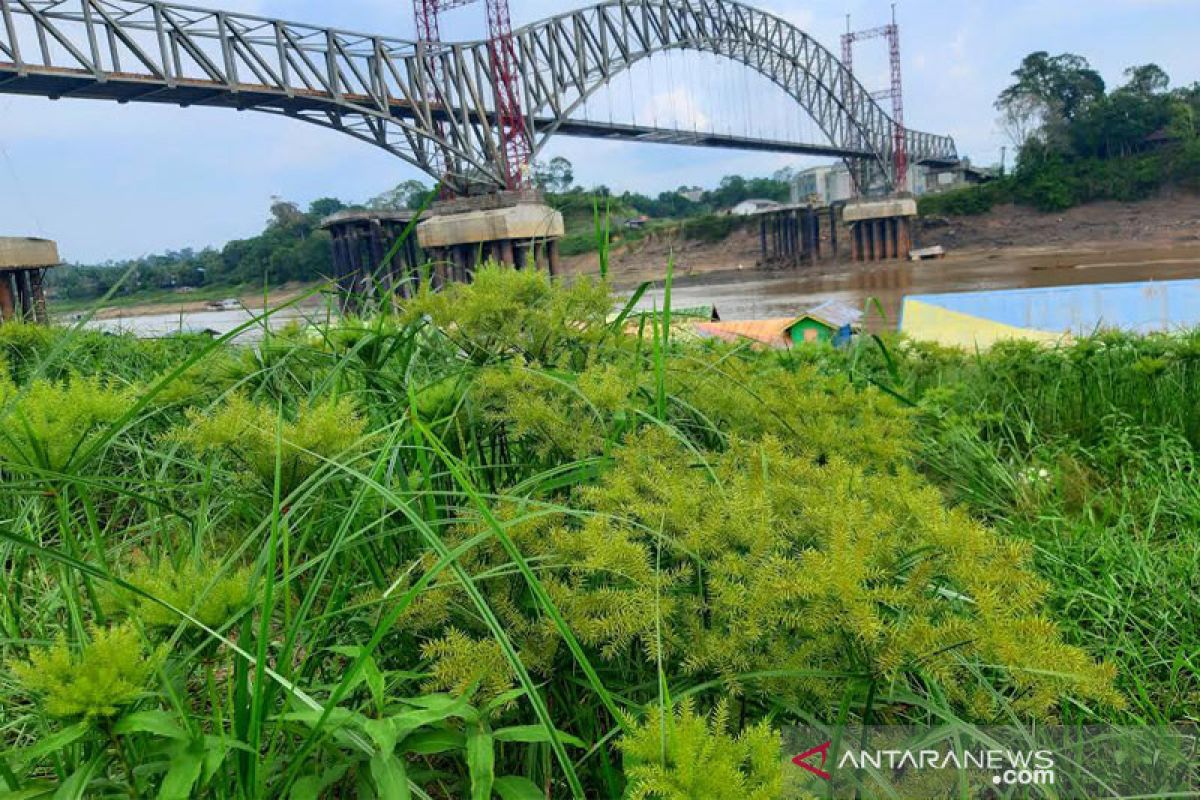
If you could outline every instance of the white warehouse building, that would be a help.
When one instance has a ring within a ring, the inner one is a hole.
[[[813,203],[823,205],[851,199],[853,192],[850,173],[844,161],[831,164],[816,166],[796,173],[791,186],[791,204]],[[953,165],[946,167],[917,166],[908,170],[905,191],[915,196],[946,191],[987,181],[994,177],[993,171],[974,168],[966,158]]]

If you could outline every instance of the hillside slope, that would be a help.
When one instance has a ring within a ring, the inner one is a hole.
[[[1200,194],[1178,193],[1136,202],[1099,201],[1060,212],[1043,213],[1027,207],[1008,204],[976,216],[930,217],[921,219],[918,235],[923,244],[940,244],[952,251],[1042,247],[1081,247],[1140,244],[1168,247],[1175,244],[1194,244],[1200,241]]]

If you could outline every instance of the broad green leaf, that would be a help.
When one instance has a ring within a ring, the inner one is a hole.
[[[361,716],[345,708],[337,707],[332,710],[322,726],[327,729],[332,729],[343,726],[349,723],[363,720]],[[287,721],[296,721],[301,722],[311,727],[315,727],[322,718],[324,711],[317,709],[312,709],[285,713],[278,715],[277,719]]]
[[[53,800],[83,800],[89,788],[92,779],[107,760],[107,754],[101,753],[79,768],[61,784],[53,796]]]
[[[343,762],[320,775],[312,775],[306,776],[296,781],[290,794],[290,800],[318,800],[325,789],[342,779],[349,768],[350,762]]]
[[[178,749],[171,757],[168,769],[163,779],[158,796],[158,800],[187,800],[192,794],[193,787],[200,776],[204,764],[205,750],[203,740],[198,740]]]
[[[35,800],[52,796],[56,788],[51,784],[46,784],[42,783],[35,786],[27,786],[21,790],[0,792],[0,800]]]
[[[503,728],[495,731],[492,736],[498,741],[504,741],[530,743],[545,743],[550,741],[550,736],[544,727],[539,725],[523,725]],[[560,741],[581,748],[586,748],[587,744],[578,738],[561,731],[557,731]]]
[[[385,701],[385,678],[378,668],[373,658],[368,656],[363,663],[362,673],[366,682],[373,701],[377,708],[382,708]]]
[[[132,713],[119,720],[114,726],[114,731],[119,734],[146,733],[152,733],[159,736],[180,740],[185,740],[190,737],[187,733],[178,723],[175,715],[165,711],[157,710],[150,710]]]
[[[204,749],[205,749],[202,778],[206,781],[212,778],[228,754],[229,750],[234,748],[235,743],[223,737],[207,735],[204,739]],[[243,744],[241,749],[248,749]]]
[[[422,730],[413,733],[403,740],[401,747],[404,752],[426,755],[441,753],[465,748],[465,737],[462,732],[447,728],[443,729]]]
[[[452,718],[459,718],[470,723],[478,720],[478,712],[464,698],[454,698],[447,695],[431,695],[417,703],[415,698],[403,701],[421,707],[403,712],[390,718],[396,729],[398,738],[402,738],[413,731]]]
[[[473,720],[478,719],[478,712],[471,706],[466,697],[458,697],[441,693],[426,695],[408,698],[401,698],[400,702],[432,711],[443,711],[447,717],[452,716]]]
[[[367,655],[363,660],[361,669],[356,677],[344,688],[343,692],[348,692],[354,689],[361,683],[365,682],[376,706],[381,707],[384,701],[385,683],[384,675],[380,671],[372,655]],[[361,658],[364,650],[363,646],[332,646],[325,649],[331,652],[353,659]]]
[[[410,800],[411,796],[405,769],[403,762],[394,755],[375,755],[370,761],[370,771],[379,797],[389,800]]]
[[[393,719],[384,720],[366,719],[361,724],[362,731],[367,734],[379,749],[382,755],[391,755],[395,749],[400,734],[398,730],[397,725]]]
[[[359,645],[335,645],[324,648],[325,650],[348,658],[355,659],[361,655],[363,648]]]
[[[469,726],[466,736],[467,763],[471,781],[471,800],[491,800],[494,777],[494,755],[492,735],[480,726]]]
[[[14,767],[19,770],[45,756],[63,749],[76,741],[89,731],[89,725],[85,722],[81,722],[43,738],[36,743],[22,750],[12,752],[9,758]]]
[[[489,713],[494,710],[498,709],[522,697],[526,694],[525,689],[520,686],[502,693],[498,695],[483,706],[484,711]]]
[[[493,788],[496,794],[503,800],[545,800],[546,796],[533,782],[526,778],[518,776],[506,776],[495,779]]]
[[[306,776],[296,780],[289,795],[290,800],[319,800],[319,796],[322,789],[321,783],[319,777],[315,776]]]

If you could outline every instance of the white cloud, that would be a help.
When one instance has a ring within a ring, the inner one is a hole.
[[[697,100],[688,88],[679,88],[669,92],[661,92],[648,99],[638,112],[638,121],[642,123],[656,118],[659,127],[674,127],[685,130],[690,129],[704,130],[710,127],[710,117],[700,110]]]

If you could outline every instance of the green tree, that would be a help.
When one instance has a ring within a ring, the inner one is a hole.
[[[399,184],[395,187],[372,198],[367,203],[368,209],[389,211],[412,210],[420,208],[431,189],[421,181],[410,179]]]
[[[307,211],[308,215],[320,219],[327,217],[340,211],[344,210],[349,207],[339,199],[330,197],[323,197],[315,200],[310,203]]]
[[[1151,63],[1145,65],[1135,66],[1127,68],[1124,73],[1128,80],[1120,90],[1139,95],[1155,95],[1166,91],[1170,83],[1170,79],[1166,72],[1156,64]]]
[[[1017,81],[1002,92],[995,105],[1003,116],[1024,119],[1036,118],[1041,120],[1040,133],[1042,140],[1058,148],[1067,147],[1068,126],[1105,95],[1105,84],[1099,73],[1092,68],[1086,58],[1068,52],[1054,57],[1043,51],[1038,51],[1025,57],[1013,76]]]
[[[1196,110],[1193,106],[1182,100],[1173,99],[1170,105],[1170,120],[1167,126],[1167,133],[1172,138],[1184,141],[1190,141],[1197,137]]]
[[[291,229],[303,223],[304,214],[296,203],[284,200],[277,196],[272,198],[270,209],[269,227],[283,229]]]
[[[564,193],[570,190],[574,182],[574,172],[572,163],[564,157],[555,157],[546,164],[537,163],[534,167],[534,180],[537,186],[548,192],[555,193]]]

